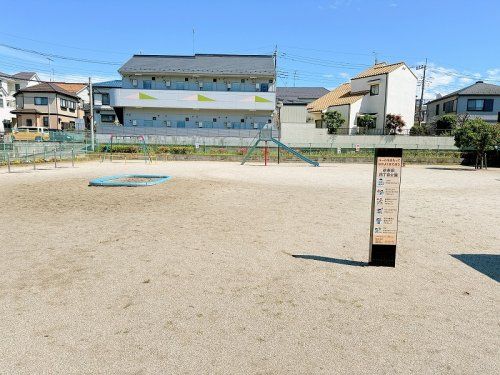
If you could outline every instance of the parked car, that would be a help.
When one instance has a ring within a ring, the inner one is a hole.
[[[50,139],[50,135],[48,129],[40,127],[38,128],[26,128],[20,127],[22,128],[13,129],[11,137],[15,141],[37,141],[35,142],[47,141]]]

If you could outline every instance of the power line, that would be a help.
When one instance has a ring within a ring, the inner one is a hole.
[[[48,53],[27,49],[22,48],[8,45],[0,42],[0,46],[14,50],[20,51],[41,56],[54,58],[71,61],[88,63],[108,65],[118,65],[120,66],[124,63],[108,61],[103,61],[87,59],[77,58],[59,55]]]

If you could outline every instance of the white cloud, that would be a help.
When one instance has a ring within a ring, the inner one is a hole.
[[[441,66],[434,63],[429,63],[427,67],[425,91],[424,96],[425,99],[434,99],[438,94],[445,95],[470,85],[475,81],[482,78],[486,80],[495,78],[495,74],[500,75],[500,69],[489,69],[485,75],[480,73]],[[420,92],[421,88],[420,83],[422,78],[423,70],[416,70],[415,72],[419,80],[419,85],[417,89],[417,96],[420,97]]]
[[[323,77],[326,78],[332,78],[335,76],[332,74],[324,74]]]
[[[487,70],[487,78],[485,79],[489,80],[500,81],[500,68],[495,68]]]
[[[341,72],[340,74],[339,72],[340,77],[341,77],[346,79],[350,77],[350,76],[349,74],[345,72]]]

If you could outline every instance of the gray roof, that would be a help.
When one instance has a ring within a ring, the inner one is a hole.
[[[108,88],[121,88],[122,86],[122,80],[111,80],[113,81],[109,81],[101,82],[93,84],[93,87]]]
[[[176,74],[199,74],[214,75],[259,76],[273,77],[275,74],[274,57],[271,55],[235,55],[213,54],[196,54],[192,56],[154,55],[135,55],[130,59],[118,70],[121,74],[134,73],[148,73],[157,74],[161,73]]]
[[[313,101],[323,96],[329,92],[326,88],[322,87],[277,87],[276,92],[277,101],[283,102],[283,104],[308,104]]]
[[[24,80],[29,80],[37,73],[33,72],[20,72],[13,75],[11,76],[14,78]]]
[[[469,86],[446,95],[435,99],[426,103],[430,103],[444,99],[454,96],[458,96],[462,95],[463,96],[467,95],[474,96],[480,95],[487,96],[491,96],[500,95],[500,86],[492,84],[485,83],[482,81],[477,81],[477,82]]]

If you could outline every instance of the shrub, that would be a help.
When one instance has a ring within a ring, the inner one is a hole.
[[[357,126],[360,127],[370,129],[372,129],[376,127],[376,117],[372,115],[366,114],[359,117],[358,116],[357,122]]]
[[[402,129],[405,125],[405,123],[401,116],[402,115],[388,114],[386,116],[386,120],[385,124],[387,129],[389,130],[389,134],[393,134],[395,135],[402,132]]]
[[[239,155],[246,155],[248,151],[248,148],[240,148],[236,150],[236,154]]]
[[[438,135],[451,135],[453,129],[456,127],[457,123],[457,117],[458,116],[454,115],[447,114],[442,116],[435,122],[435,134]]]
[[[413,136],[426,136],[431,135],[431,130],[428,125],[423,123],[421,124],[416,123],[410,130],[410,135]]]
[[[328,134],[336,134],[339,127],[340,128],[345,122],[345,120],[342,116],[338,111],[327,111],[323,116],[323,120],[325,121],[327,129],[328,129]]]
[[[115,153],[138,153],[143,151],[142,147],[132,144],[122,144],[120,145],[113,145],[112,148],[112,152]],[[99,147],[99,151],[102,152],[111,152],[110,145],[100,145]]]
[[[156,148],[156,152],[162,154],[190,154],[194,153],[195,149],[193,146],[159,146]]]

